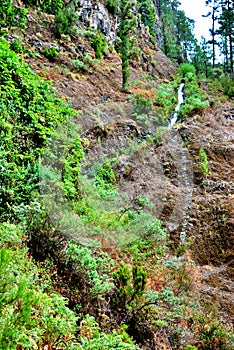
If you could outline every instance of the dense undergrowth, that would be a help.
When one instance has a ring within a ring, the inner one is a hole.
[[[16,350],[25,349],[138,349],[144,346],[154,349],[155,337],[159,336],[173,349],[232,349],[232,333],[220,323],[212,312],[203,310],[195,296],[199,282],[194,264],[188,253],[172,257],[168,253],[169,239],[159,220],[152,215],[147,198],[138,197],[134,206],[119,194],[114,170],[118,163],[118,159],[104,160],[102,164],[95,164],[87,177],[81,170],[85,165],[85,154],[82,147],[83,143],[71,118],[79,112],[72,109],[67,102],[59,98],[49,82],[37,76],[5,40],[0,39],[0,70],[1,74],[0,101],[1,118],[0,127],[1,136],[0,159],[1,202],[0,211],[1,222],[0,251],[0,349]],[[155,93],[155,99],[148,99],[143,95],[132,96],[136,116],[145,129],[165,122],[173,111],[176,103],[175,92],[181,79],[185,79],[187,100],[181,108],[181,119],[202,111],[207,105],[207,99],[199,88],[197,79],[190,66],[182,68],[174,82],[160,87]],[[156,137],[148,142],[157,142]]]

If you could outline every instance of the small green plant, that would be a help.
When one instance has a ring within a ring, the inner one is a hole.
[[[186,345],[184,350],[197,350],[199,349],[195,346],[190,345]]]
[[[86,315],[86,317],[81,320],[80,327],[80,340],[81,344],[76,347],[76,350],[111,350],[115,349],[124,350],[139,350],[139,348],[134,344],[132,340],[129,336],[125,331],[126,327],[121,327],[119,331],[114,330],[112,333],[108,334],[101,332],[98,324],[95,320],[93,316]]]
[[[182,77],[186,77],[187,74],[190,73],[194,75],[196,75],[196,70],[194,66],[188,63],[184,63],[180,65],[178,72]]]
[[[72,66],[75,70],[80,70],[84,72],[87,72],[92,73],[92,69],[86,64],[82,61],[78,59],[74,60],[71,60]]]
[[[2,0],[0,3],[0,33],[3,34],[7,28],[9,28],[14,26],[24,29],[26,25],[27,21],[27,16],[26,18],[27,10],[25,8],[17,6],[16,5],[12,0]]]
[[[54,21],[56,35],[60,36],[63,34],[68,35],[72,35],[76,30],[76,23],[78,19],[78,16],[75,11],[71,8],[65,7],[66,8],[61,9],[56,13]]]
[[[140,94],[135,94],[131,97],[133,97],[134,103],[134,109],[136,113],[141,113],[143,111],[151,111],[153,106],[153,102],[151,98],[147,98]]]
[[[39,6],[42,11],[48,13],[52,14],[56,14],[59,10],[61,10],[63,6],[64,0],[39,0],[41,1],[35,0],[23,0],[24,4],[27,6],[37,7]]]
[[[65,154],[62,167],[63,167],[62,178],[63,183],[62,186],[64,192],[66,197],[67,198],[71,200],[77,198],[79,195],[79,184],[80,164],[81,162],[84,157],[84,153],[83,149],[81,145],[80,137],[76,137],[67,153]]]
[[[113,15],[117,14],[118,8],[118,1],[114,0],[107,0],[106,3],[106,7],[109,12]]]
[[[107,48],[107,42],[105,36],[99,31],[95,33],[94,37],[90,38],[90,43],[92,48],[94,49],[96,58],[98,59],[102,59],[103,57],[104,52]]]
[[[40,284],[37,267],[28,256],[27,249],[21,246],[22,232],[19,226],[12,225],[5,223],[0,225],[0,236],[4,235],[5,239],[0,241],[0,339],[1,349],[6,350],[10,349],[13,350],[26,348],[28,349],[45,346],[53,347],[57,341],[62,341],[67,337],[74,337],[74,333],[76,329],[76,318],[74,313],[66,307],[67,301],[60,295],[53,293],[49,295],[44,292],[43,288]],[[4,234],[8,232],[8,237]]]
[[[221,80],[224,91],[224,94],[228,96],[229,98],[233,98],[234,96],[234,78],[230,79],[232,78],[226,76],[226,77]]]
[[[114,302],[120,306],[125,307],[132,308],[136,303],[142,296],[144,294],[147,280],[147,273],[143,270],[141,266],[133,266],[131,270],[129,269],[127,265],[122,264],[118,269],[113,275],[116,288],[116,296]]]
[[[201,115],[204,109],[209,106],[209,102],[208,100],[204,100],[204,95],[199,94],[195,94],[186,98],[185,102],[181,105],[180,110],[181,117],[182,116],[191,116],[195,114],[199,114]]]
[[[224,329],[224,327],[219,323],[211,322],[211,320],[206,320],[206,318],[202,315],[199,319],[200,324],[199,333],[199,344],[200,342],[199,348],[204,349],[225,350],[234,349],[233,341],[231,339],[232,334],[231,336],[230,330]]]
[[[83,280],[83,286],[90,288],[87,292],[92,298],[97,297],[102,298],[104,294],[108,292],[112,289],[113,285],[108,274],[110,270],[111,266],[111,260],[107,254],[103,253],[98,256],[93,256],[92,251],[85,247],[80,246],[75,242],[70,241],[68,245],[63,258],[68,266],[73,266],[73,273],[78,273],[80,279]]]
[[[83,58],[84,62],[85,62],[91,65],[96,64],[100,64],[101,62],[100,60],[92,58],[90,55],[86,54]]]
[[[149,202],[148,198],[146,197],[139,196],[137,200],[137,204],[141,207],[145,207]]]
[[[207,177],[207,176],[211,174],[211,171],[209,170],[208,163],[208,158],[206,153],[204,149],[201,147],[199,151],[199,156],[201,160],[200,164],[199,165],[199,169],[202,171],[203,175]]]
[[[117,195],[116,186],[116,180],[115,173],[114,171],[111,163],[107,161],[102,164],[97,171],[97,173],[95,177],[95,184],[101,197],[107,199],[108,197],[112,197]]]
[[[20,38],[15,39],[11,44],[10,47],[14,52],[19,53],[23,53],[24,51],[24,49],[21,44]]]
[[[54,61],[59,58],[60,54],[59,53],[55,47],[51,47],[49,48],[45,48],[43,51],[43,53],[49,60]]]

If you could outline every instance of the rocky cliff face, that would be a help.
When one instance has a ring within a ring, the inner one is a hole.
[[[114,44],[116,40],[117,32],[119,24],[119,18],[117,14],[110,13],[105,5],[105,2],[94,0],[77,0],[79,21],[85,26],[96,30],[100,30],[106,37],[109,44]],[[138,18],[137,30],[138,28],[138,39],[142,34],[145,40],[147,36],[147,41],[151,42],[149,33],[142,23],[139,17]],[[158,18],[155,24],[157,35],[157,39],[158,43],[161,43],[160,19]]]
[[[78,13],[79,19],[82,23],[84,25],[93,29],[99,30],[106,36],[108,43],[114,43],[116,38],[116,34],[118,26],[118,16],[110,14],[102,3],[98,1],[92,0],[76,0],[79,7]]]

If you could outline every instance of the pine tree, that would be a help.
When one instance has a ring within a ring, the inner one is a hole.
[[[120,54],[122,62],[122,91],[128,91],[129,87],[129,83],[128,82],[130,75],[129,60],[131,56],[134,43],[133,35],[136,29],[137,20],[136,19],[135,9],[137,4],[135,0],[120,0],[120,23],[119,27],[118,34],[120,41]]]
[[[195,66],[197,74],[202,75],[200,74],[204,74],[207,79],[209,75],[211,70],[211,65],[210,60],[212,56],[212,54],[206,40],[203,36],[199,45],[197,41],[195,43],[193,53],[192,51],[190,55],[191,63]]]
[[[186,17],[184,11],[178,10],[176,12],[176,23],[177,41],[178,53],[178,57],[177,61],[180,63],[185,62],[183,61],[188,61],[189,52],[191,52],[194,46],[195,42],[195,38],[193,33],[194,25],[194,20],[190,19]]]
[[[179,10],[180,2],[176,0],[160,0],[157,5],[160,6],[161,19],[162,23],[163,44],[162,48],[165,54],[170,58],[176,60],[179,64],[188,60],[189,53],[192,49],[194,45],[195,38],[193,32],[194,21],[186,17],[184,11]]]
[[[155,37],[156,33],[155,29],[156,17],[156,9],[152,1],[153,0],[138,0],[139,6],[138,11],[141,15],[141,19],[144,25],[149,27],[149,31],[153,39]]]
[[[222,42],[222,50],[225,58],[224,61],[224,68],[229,70],[231,78],[232,76],[233,78],[234,69],[233,65],[233,61],[234,29],[234,1],[232,0],[222,0],[221,2],[221,6],[222,12],[219,18],[219,22],[220,26],[218,32],[220,34]]]
[[[210,9],[210,11],[205,15],[202,16],[205,17],[210,17],[211,15],[212,22],[212,26],[210,30],[211,38],[212,39],[207,42],[212,45],[212,65],[213,69],[215,66],[216,56],[216,52],[215,48],[218,43],[216,39],[217,32],[216,30],[216,26],[218,19],[219,15],[219,11],[220,7],[219,0],[206,0],[206,7],[207,5]]]

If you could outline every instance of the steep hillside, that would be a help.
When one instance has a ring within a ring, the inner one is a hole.
[[[202,116],[196,115],[188,119],[170,134],[170,140],[166,139],[166,145],[155,146],[151,144],[140,147],[130,155],[124,154],[123,148],[128,146],[129,138],[136,141],[141,138],[142,126],[134,116],[132,104],[126,94],[121,92],[121,60],[116,52],[107,52],[103,60],[91,66],[89,72],[70,70],[69,60],[77,58],[76,47],[93,58],[94,52],[85,38],[78,36],[69,41],[65,39],[57,40],[51,35],[51,31],[41,25],[35,13],[30,11],[30,24],[24,39],[26,43],[31,43],[30,50],[39,50],[40,57],[26,60],[37,73],[54,81],[54,85],[59,94],[72,101],[72,106],[83,112],[77,123],[82,127],[81,134],[90,141],[86,148],[87,158],[92,162],[101,162],[104,157],[113,157],[119,152],[119,164],[115,171],[121,191],[128,195],[133,203],[140,197],[147,197],[155,206],[154,212],[169,229],[177,247],[184,218],[185,202],[188,196],[186,186],[178,177],[189,174],[192,197],[188,215],[186,239],[190,243],[194,258],[204,273],[204,283],[200,289],[207,295],[209,289],[210,300],[216,299],[217,304],[221,303],[221,309],[233,317],[233,282],[232,278],[233,258],[233,170],[233,106],[228,102],[221,107],[217,101],[214,108],[206,109]],[[142,48],[145,53],[145,62],[133,63],[131,70],[131,94],[140,94],[149,98],[154,96],[153,88],[172,78],[175,68],[157,47],[153,48],[148,37],[148,45]],[[199,150],[201,146],[208,154],[210,174],[204,177],[199,169]],[[61,56],[53,62],[42,55],[45,47],[56,47]],[[188,169],[181,168],[182,156],[177,154],[182,150],[181,141],[186,144],[185,155],[189,164]],[[155,67],[149,64],[153,61],[157,61]],[[227,274],[227,280],[219,274]],[[217,278],[217,286],[212,279]],[[172,211],[176,219],[172,217]]]

